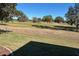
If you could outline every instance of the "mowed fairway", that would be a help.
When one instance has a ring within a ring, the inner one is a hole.
[[[70,25],[64,24],[49,23],[42,23],[44,22],[40,23],[36,23],[28,22],[23,22],[25,23],[22,22],[18,23],[20,22],[15,22],[13,23],[7,23],[6,26],[4,25],[0,25],[0,27],[5,28],[6,27],[8,29],[12,31],[10,32],[8,32],[0,34],[0,46],[5,46],[11,49],[13,50],[11,51],[15,51],[15,50],[20,48],[22,46],[31,41],[43,42],[46,43],[58,45],[70,47],[77,48],[79,48],[79,33],[77,32],[64,30],[58,29],[53,28],[56,26],[57,26],[72,27]]]

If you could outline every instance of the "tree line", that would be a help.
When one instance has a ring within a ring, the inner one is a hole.
[[[28,21],[29,19],[21,10],[17,10],[16,8],[17,4],[15,3],[0,3],[0,19],[1,23],[6,22],[13,21],[15,16],[16,18],[17,16],[17,21],[22,22]],[[53,19],[51,15],[45,15],[47,16],[43,16],[43,18],[39,18],[35,17],[32,18],[33,22],[41,22],[39,21],[48,22],[53,22],[51,21],[59,22],[63,22],[65,20],[63,18],[59,16],[54,19],[56,20]]]
[[[64,23],[65,22],[63,17],[59,16],[57,16],[54,20],[53,17],[50,15],[45,15],[47,16],[43,16],[42,18],[33,17],[32,20],[34,23],[37,22],[44,22],[51,23],[51,22]]]
[[[7,22],[15,20],[12,18],[17,17],[17,21],[22,22],[28,21],[29,19],[21,10],[17,10],[16,8],[17,4],[15,3],[0,3],[0,19],[1,23],[6,22]],[[55,22],[60,23],[61,22],[65,22],[71,25],[75,24],[74,25],[79,21],[76,21],[78,18],[79,20],[78,16],[79,18],[79,3],[77,3],[73,6],[70,6],[68,9],[67,13],[65,15],[66,20],[64,20],[64,18],[60,16],[57,16],[54,20],[53,17],[51,15],[47,15],[42,17],[42,18],[33,17],[32,20],[34,22],[40,22],[41,21],[50,23],[48,22]]]

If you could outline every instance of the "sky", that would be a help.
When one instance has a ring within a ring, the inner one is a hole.
[[[27,16],[31,19],[33,18],[31,17],[38,17],[39,18],[40,17],[41,18],[46,15],[52,15],[53,19],[54,18],[58,16],[64,17],[66,12],[67,12],[69,7],[72,6],[74,6],[74,3],[19,3],[16,8],[19,10],[20,10]]]

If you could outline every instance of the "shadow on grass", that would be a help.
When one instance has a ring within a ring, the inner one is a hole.
[[[68,47],[64,46],[57,45],[44,43],[32,41],[30,41],[30,42],[26,44],[12,53],[13,56],[78,56],[79,54],[79,49],[75,48]],[[9,56],[10,56],[10,55],[9,54]]]
[[[1,24],[0,22],[0,25],[8,25],[6,24]]]
[[[33,27],[42,28],[51,29],[60,30],[71,31],[75,31],[76,28],[75,27],[71,27],[63,26],[56,26],[52,27],[48,26],[36,25],[32,25]]]
[[[11,32],[12,31],[6,30],[4,30],[0,29],[0,34]]]

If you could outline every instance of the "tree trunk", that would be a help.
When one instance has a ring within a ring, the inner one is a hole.
[[[76,25],[76,32],[78,32],[78,25]]]

